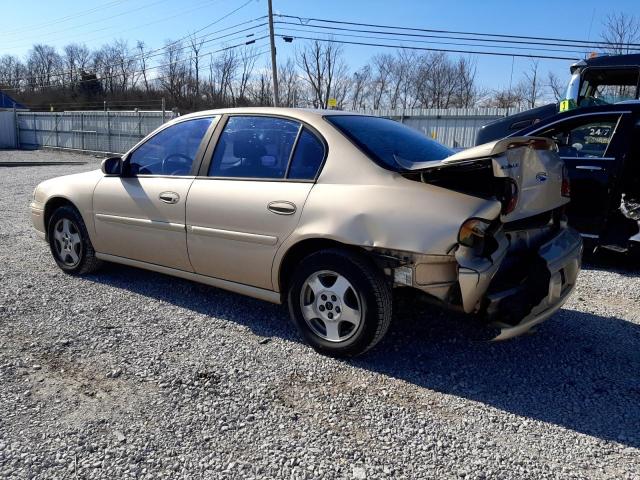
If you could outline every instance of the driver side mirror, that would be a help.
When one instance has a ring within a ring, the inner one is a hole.
[[[101,164],[101,168],[102,172],[106,175],[118,175],[116,176],[122,175],[123,171],[123,159],[119,156],[115,156],[117,157],[112,157],[104,159]]]

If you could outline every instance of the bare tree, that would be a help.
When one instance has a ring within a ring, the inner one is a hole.
[[[234,93],[234,82],[236,77],[239,64],[239,59],[234,49],[229,49],[223,51],[212,63],[210,70],[211,91],[216,98],[225,105],[233,104],[235,98]]]
[[[617,55],[624,54],[628,54],[638,50],[637,46],[632,46],[631,44],[640,42],[640,22],[637,17],[620,12],[608,14],[603,23],[604,29],[601,35],[601,40],[610,44],[605,49],[608,53]]]
[[[549,70],[547,77],[547,85],[556,102],[558,102],[563,99],[564,95],[565,85],[555,73]]]
[[[167,92],[174,101],[178,100],[183,96],[184,90],[188,80],[188,72],[185,64],[186,60],[183,54],[182,42],[167,42],[165,48],[160,71],[159,81],[161,85]]]
[[[371,86],[372,106],[375,110],[381,108],[384,96],[388,93],[390,78],[393,69],[394,59],[392,54],[378,54],[373,57],[372,62],[373,76]]]
[[[286,62],[278,67],[278,73],[280,101],[282,106],[291,107],[295,107],[300,99],[302,92],[302,88],[299,75],[294,62],[291,58],[288,58]]]
[[[538,102],[542,95],[542,88],[541,79],[539,73],[539,60],[532,60],[530,64],[529,70],[525,71],[523,79],[521,80],[516,88],[518,94],[525,102],[529,108],[534,108]]]
[[[150,88],[149,87],[149,83],[147,75],[147,67],[145,49],[145,45],[143,41],[138,41],[136,45],[137,50],[140,52],[139,57],[139,62],[144,85],[146,93],[149,93]]]
[[[477,63],[474,59],[466,57],[461,57],[456,64],[457,78],[457,82],[458,86],[455,103],[455,107],[466,108],[472,107],[476,102],[478,95],[478,88],[476,84]]]
[[[194,83],[196,99],[197,97],[199,100],[200,92],[200,83],[199,72],[200,68],[199,63],[199,58],[201,49],[204,42],[203,38],[198,39],[195,35],[191,35],[189,40],[192,53],[192,60],[195,74]]]
[[[411,102],[411,98],[414,90],[413,80],[415,67],[417,63],[417,55],[413,52],[409,52],[405,50],[399,50],[390,65],[389,86],[389,104],[390,108],[399,108],[397,107],[407,108]]]
[[[5,55],[0,58],[0,87],[4,86],[6,88],[12,88],[16,89],[20,87],[22,78],[26,75],[25,67],[17,57],[12,55]]]
[[[353,75],[351,105],[352,110],[361,109],[365,108],[367,99],[369,92],[369,85],[371,81],[371,67],[367,65],[357,71]]]
[[[272,105],[273,98],[272,93],[272,81],[271,77],[270,66],[266,66],[261,68],[256,80],[253,84],[251,90],[251,96],[254,103],[261,106],[265,106]]]
[[[27,65],[30,87],[35,88],[52,86],[55,80],[57,84],[59,79],[59,74],[62,64],[61,58],[54,48],[48,45],[40,44],[36,44],[28,54]]]
[[[240,70],[238,82],[236,104],[238,100],[245,102],[248,86],[254,71],[256,60],[257,62],[257,53],[255,47],[247,47],[242,49],[240,54],[239,65]]]
[[[91,59],[92,55],[89,49],[85,45],[75,44],[69,44],[64,47],[64,54],[62,58],[65,74],[63,77],[72,84],[81,78],[81,72],[85,71]]]
[[[318,108],[327,108],[329,99],[340,93],[344,102],[344,97],[342,89],[336,90],[336,80],[342,81],[346,73],[346,65],[342,57],[342,46],[329,42],[323,42],[315,40],[297,52],[297,63],[302,70],[306,81],[308,82],[312,95],[314,105]]]

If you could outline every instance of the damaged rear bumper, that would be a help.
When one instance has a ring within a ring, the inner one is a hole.
[[[499,328],[501,333],[493,340],[503,340],[520,335],[548,318],[563,305],[574,288],[581,265],[582,249],[582,241],[580,235],[571,228],[563,227],[535,250],[510,252],[509,241],[503,238],[492,258],[478,264],[477,257],[474,263],[469,256],[457,255],[459,266],[459,280],[464,310],[469,313],[475,312],[485,316],[491,325]]]

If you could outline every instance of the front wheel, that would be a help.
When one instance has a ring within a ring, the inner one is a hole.
[[[291,319],[301,334],[312,347],[322,353],[334,356],[347,357],[362,354],[379,342],[389,328],[392,315],[392,304],[391,291],[382,274],[369,260],[355,253],[339,249],[329,249],[316,252],[303,259],[293,277],[289,291],[288,300]]]
[[[57,264],[64,272],[72,274],[82,274],[89,273],[97,269],[101,262],[97,259],[85,225],[81,216],[77,210],[70,206],[64,206],[55,210],[49,221],[48,232],[48,238],[52,254]]]

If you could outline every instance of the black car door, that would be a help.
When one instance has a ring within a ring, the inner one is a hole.
[[[584,237],[598,239],[604,232],[610,212],[618,207],[613,198],[615,188],[628,147],[631,118],[630,112],[618,111],[610,111],[575,115],[570,117],[531,129],[527,134],[546,137],[554,139],[558,145],[559,153],[568,169],[571,186],[571,202],[568,208],[569,222],[580,231]]]

